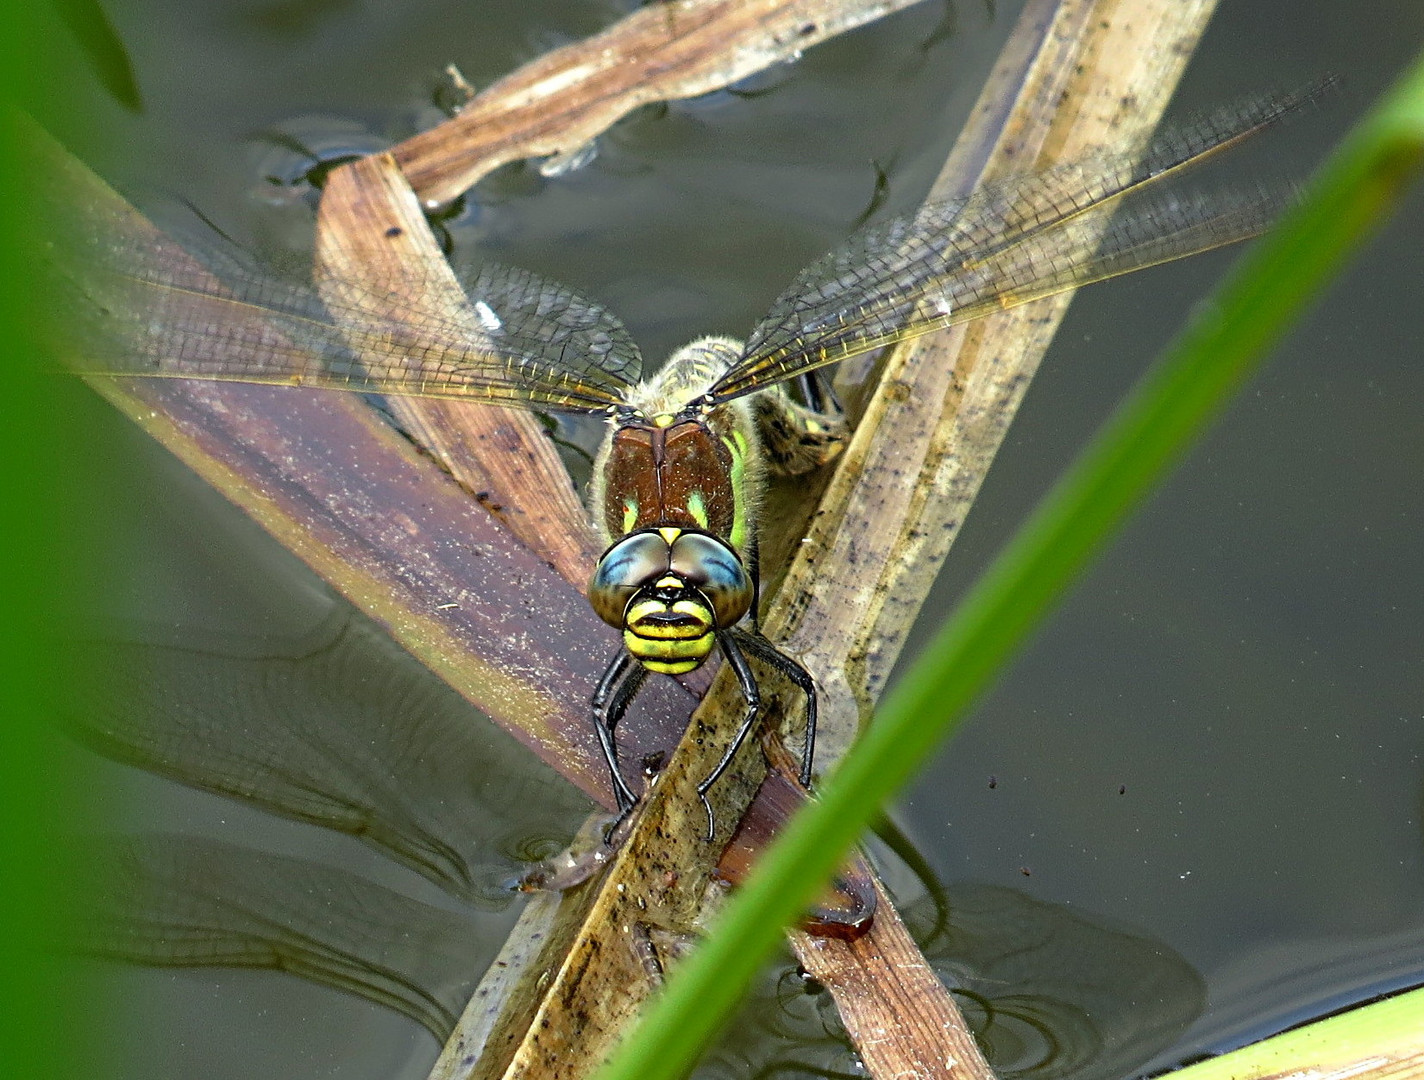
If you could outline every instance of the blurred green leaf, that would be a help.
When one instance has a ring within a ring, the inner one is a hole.
[[[56,12],[78,43],[93,72],[105,89],[124,107],[136,113],[143,112],[142,97],[128,52],[107,14],[97,0],[52,0]]]

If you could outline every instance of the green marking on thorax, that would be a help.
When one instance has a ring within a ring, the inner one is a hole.
[[[639,504],[637,498],[625,498],[623,504],[623,530],[625,534],[632,531],[638,519]]]
[[[709,520],[703,495],[700,491],[694,490],[689,495],[687,501],[687,510],[697,524],[704,529],[708,528]]]
[[[744,434],[738,430],[734,430],[730,437],[723,436],[724,443],[728,448],[732,458],[730,477],[733,494],[733,525],[729,539],[734,549],[739,552],[746,550],[750,530],[745,489],[745,473],[746,459],[749,447]]]

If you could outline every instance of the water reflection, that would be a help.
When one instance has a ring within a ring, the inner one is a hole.
[[[294,819],[353,835],[466,902],[486,907],[508,904],[505,882],[526,860],[548,854],[588,809],[587,800],[546,771],[532,771],[526,753],[373,626],[342,607],[306,638],[277,655],[242,648],[240,642],[169,645],[104,642],[87,647],[94,677],[74,687],[66,711],[76,738],[106,757]]]
[[[1205,981],[1183,958],[1162,943],[1106,921],[999,886],[960,884],[945,890],[949,917],[942,932],[922,942],[927,958],[952,989],[998,1075],[1051,1080],[1121,1077],[1172,1043],[1202,1011],[1206,1001]],[[912,927],[937,917],[928,899],[904,912]]]
[[[162,835],[105,839],[95,848],[82,888],[94,907],[77,948],[92,955],[152,966],[268,967],[346,991],[400,1012],[443,1041],[498,945],[478,913],[510,902],[503,885],[521,865],[566,839],[588,806],[358,615],[342,609],[305,640],[276,654],[229,643],[144,644],[105,642],[89,646],[100,678],[77,688],[69,712],[75,736],[102,755],[302,821],[348,833],[432,882],[459,904],[430,903],[338,867],[192,836]],[[973,884],[938,887],[906,848],[892,873],[913,882],[902,911],[935,968],[954,991],[999,1076],[1084,1080],[1124,1075],[1170,1044],[1200,1012],[1205,995],[1200,977],[1162,944],[1003,888]],[[828,994],[788,961],[766,972],[730,1036],[703,1061],[700,1077],[863,1076]]]
[[[154,835],[102,838],[86,856],[87,894],[96,898],[76,945],[88,955],[156,967],[218,967],[272,969],[343,990],[402,1013],[443,1042],[454,1026],[481,973],[471,960],[489,952],[485,927],[467,917],[422,902],[335,868],[194,836]]]
[[[1130,931],[997,885],[960,884],[926,890],[919,900],[899,908],[929,961],[953,993],[996,1075],[1006,1080],[1107,1080],[1127,1075],[1175,1041],[1204,1008],[1206,986],[1196,971],[1168,946]],[[732,1029],[737,1033],[710,1054],[697,1075],[705,1079],[865,1076],[840,1025],[832,998],[815,982],[784,967],[766,975]]]

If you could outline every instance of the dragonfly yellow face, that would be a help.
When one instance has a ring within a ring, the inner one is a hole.
[[[1173,181],[1195,164],[1273,125],[1318,97],[1324,85],[1300,93],[1237,106],[1161,136],[1140,158],[1097,157],[995,187],[865,230],[800,274],[744,342],[707,338],[678,351],[651,381],[641,381],[639,351],[614,316],[557,285],[511,268],[484,271],[469,289],[484,338],[470,341],[465,324],[409,326],[381,320],[381,298],[342,287],[319,302],[310,291],[265,275],[232,254],[204,253],[213,275],[185,272],[156,254],[95,243],[58,268],[74,335],[64,350],[90,372],[233,380],[448,398],[599,414],[610,422],[591,492],[591,512],[608,545],[588,588],[594,610],[624,637],[593,697],[592,716],[622,810],[636,801],[620,770],[613,732],[650,671],[673,675],[692,670],[719,650],[737,675],[748,706],[717,767],[698,787],[703,799],[761,716],[761,694],[748,655],[780,673],[804,692],[808,708],[801,780],[811,782],[817,696],[810,675],[758,632],[757,506],[766,470],[800,471],[834,454],[840,420],[792,401],[783,385],[844,358],[1077,286],[1244,239],[1261,231],[1293,197],[1288,184],[1184,195]],[[257,307],[276,332],[256,335],[233,312]]]

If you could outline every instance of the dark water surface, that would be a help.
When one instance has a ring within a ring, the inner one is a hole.
[[[1160,1068],[1424,977],[1424,854],[1420,826],[1424,707],[1424,423],[1423,196],[1419,192],[1278,352],[1278,356],[1088,577],[904,802],[898,818],[949,893],[957,941],[942,942],[944,971],[978,992],[1022,994],[1020,1021],[997,1028],[996,1065],[1035,1076],[1111,1076]],[[652,358],[703,332],[745,333],[795,271],[847,234],[885,172],[891,211],[920,200],[1019,7],[928,4],[818,49],[742,89],[635,115],[602,139],[592,165],[550,180],[525,167],[502,170],[447,224],[456,245],[550,275],[611,306]],[[599,30],[628,6],[614,3],[183,3],[154,0],[110,12],[137,71],[146,109],[135,116],[80,79],[95,164],[129,189],[192,202],[233,237],[267,249],[300,250],[311,214],[291,182],[309,165],[290,146],[372,151],[438,119],[430,96],[441,68],[452,61],[477,88],[552,47]],[[76,430],[107,429],[139,463],[95,462],[109,486],[96,512],[116,524],[94,591],[115,597],[101,624],[121,637],[242,642],[255,655],[302,639],[333,610],[322,585],[248,521],[97,404],[76,418]],[[415,1024],[346,996],[265,972],[102,971],[91,977],[129,1003],[104,1038],[127,1060],[125,1076],[166,1077],[422,1077],[437,1047]],[[1092,289],[1077,300],[932,597],[919,632],[927,634],[1231,261],[1226,252]],[[1346,5],[1225,0],[1178,98],[1188,108],[1341,72],[1341,100],[1298,130],[1289,152],[1313,161],[1424,43],[1424,10],[1413,0]],[[96,777],[120,791],[116,820],[310,856],[435,900],[432,889],[351,841],[95,766]],[[540,769],[529,769],[521,801],[546,801],[543,812],[502,824],[489,878],[579,819],[581,806]],[[850,1065],[825,1045],[806,1049],[777,1041],[777,1028],[818,1029],[821,1004],[781,987],[775,995],[798,1020],[763,1024],[765,1037],[722,1052],[707,1074],[742,1076],[773,1057]],[[487,904],[472,913],[487,959],[516,913],[511,904]],[[913,875],[891,869],[909,908],[927,907]],[[1041,1066],[1035,1023],[1056,1034],[1058,1058]],[[488,756],[518,761],[491,732]]]

